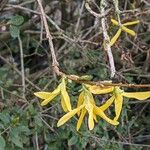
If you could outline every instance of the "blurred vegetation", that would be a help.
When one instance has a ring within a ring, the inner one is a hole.
[[[89,131],[86,122],[78,133],[76,130],[76,118],[72,119],[66,124],[59,128],[56,127],[56,123],[61,116],[63,112],[61,108],[58,104],[58,98],[46,107],[41,107],[38,99],[32,93],[42,90],[47,91],[51,91],[57,86],[59,79],[53,73],[51,65],[51,55],[49,52],[49,47],[40,18],[38,6],[36,0],[1,0],[0,5],[0,93],[0,150],[57,150],[92,149],[97,150],[101,149],[108,150],[124,149],[131,150],[146,150],[150,149],[150,105],[149,100],[141,102],[137,101],[129,101],[126,99],[120,120],[120,125],[115,128],[102,120],[95,126],[94,130]],[[44,0],[43,5],[48,17],[49,27],[52,34],[57,57],[60,64],[60,68],[65,72],[69,74],[86,75],[92,75],[94,80],[110,80],[110,75],[107,56],[103,48],[103,39],[100,21],[96,19],[85,9],[83,0]],[[111,81],[117,82],[143,84],[150,83],[150,51],[149,47],[150,41],[149,7],[150,3],[145,0],[119,0],[119,6],[122,11],[131,10],[121,14],[122,23],[131,20],[140,20],[140,24],[131,28],[138,34],[134,38],[124,33],[112,48],[117,72],[116,77]],[[108,0],[108,6],[111,10],[107,16],[109,26],[108,30],[111,38],[117,29],[110,23],[110,18],[115,18],[114,8],[112,4],[112,1]],[[72,95],[71,99],[73,104],[76,105],[76,101],[80,85],[73,83],[68,85],[68,92]],[[22,44],[25,76],[25,97],[23,97],[21,63],[20,51],[21,47]],[[126,89],[130,91],[141,91],[149,89]],[[99,5],[99,0],[95,0],[95,4]],[[92,9],[98,12],[96,5]],[[102,101],[102,97],[97,96],[98,99]]]

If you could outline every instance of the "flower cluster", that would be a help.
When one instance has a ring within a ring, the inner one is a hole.
[[[77,103],[77,107],[74,109],[72,109],[69,96],[66,89],[66,79],[62,78],[61,82],[56,89],[52,92],[38,92],[34,93],[35,95],[43,100],[41,104],[43,106],[47,104],[58,95],[60,95],[61,99],[61,104],[64,111],[67,112],[65,115],[60,118],[57,124],[58,127],[64,124],[65,123],[75,115],[77,114],[78,118],[77,127],[77,131],[79,130],[83,121],[83,120],[87,113],[88,113],[88,127],[91,131],[94,127],[94,125],[97,121],[97,116],[101,117],[103,119],[109,123],[113,125],[117,125],[119,124],[118,120],[121,113],[123,102],[123,97],[133,98],[136,99],[140,100],[144,100],[150,97],[150,91],[146,92],[126,92],[120,89],[120,87],[116,86],[112,86],[102,87],[94,85],[93,86],[85,84],[82,85],[82,89],[80,94],[79,95]],[[94,99],[93,95],[95,95],[96,94],[108,94],[112,96],[101,106],[97,106]],[[105,110],[107,110],[114,102],[115,110],[115,118],[111,119],[105,114]]]
[[[46,105],[51,101],[57,96],[60,94],[61,98],[61,104],[64,111],[66,112],[71,110],[71,107],[70,98],[68,94],[66,89],[66,85],[65,78],[62,78],[61,82],[56,89],[52,92],[38,92],[34,93],[36,96],[44,100],[42,101],[41,105],[43,106]]]
[[[97,122],[97,116],[101,117],[102,118],[108,122],[109,123],[113,125],[117,125],[119,124],[118,121],[114,121],[110,119],[105,115],[104,110],[106,110],[101,108],[101,107],[96,106],[93,96],[89,89],[88,89],[84,86],[83,85],[83,90],[80,94],[78,99],[77,108],[72,110],[65,115],[58,121],[57,126],[61,126],[62,125],[67,121],[73,116],[78,113],[79,119],[77,125],[77,129],[78,131],[86,114],[87,111],[88,113],[88,126],[91,131],[94,127],[94,121]]]
[[[134,31],[126,27],[128,26],[135,25],[133,24],[138,24],[139,22],[139,20],[135,21],[128,22],[123,24],[119,24],[119,22],[114,19],[111,19],[111,21],[114,25],[119,26],[119,28],[117,32],[111,40],[110,43],[111,46],[116,42],[120,35],[122,31],[123,31],[133,36],[137,35],[136,34]]]

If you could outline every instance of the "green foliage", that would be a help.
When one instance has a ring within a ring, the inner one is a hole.
[[[5,138],[4,140],[3,136],[0,135],[0,150],[4,150],[6,145]]]
[[[13,38],[17,38],[20,34],[20,30],[19,27],[12,25],[10,25],[10,30],[9,28],[10,32],[10,33]]]
[[[24,17],[19,15],[16,15],[12,17],[10,21],[10,28],[9,28],[11,36],[14,38],[17,38],[20,34],[20,27],[18,27],[22,25],[24,21]]]
[[[10,21],[10,25],[11,24],[15,26],[21,26],[19,25],[23,24],[24,20],[24,17],[19,15],[16,15],[12,17]]]

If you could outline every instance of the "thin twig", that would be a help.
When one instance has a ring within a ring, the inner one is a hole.
[[[5,9],[8,10],[11,8],[14,8],[23,10],[29,12],[39,15],[41,15],[41,13],[37,11],[24,7],[23,7],[19,5],[14,5],[8,4],[5,6],[9,7]],[[49,16],[45,14],[47,19],[59,32],[63,32],[63,30],[52,20]]]
[[[43,8],[41,1],[42,0],[37,0],[37,2],[38,2],[41,13],[41,15],[43,19],[44,26],[46,31],[46,36],[48,39],[49,44],[52,57],[52,66],[54,67],[59,66],[59,63],[57,61],[54,48],[52,40],[52,37],[49,30],[48,24],[46,19],[46,15]]]
[[[38,135],[36,131],[35,136],[36,148],[38,150],[40,150],[38,140]]]
[[[58,71],[60,70],[56,68],[55,70],[57,75],[63,76],[71,80],[77,82],[75,83],[84,84],[95,85],[103,87],[106,86],[117,86],[121,87],[136,88],[150,88],[150,84],[128,84],[124,83],[126,84],[122,83],[114,83],[107,81],[93,81],[81,80],[79,76],[73,75],[68,75],[60,71]]]
[[[8,61],[7,60],[7,59],[0,55],[0,59],[10,66],[12,68],[21,76],[22,76],[22,73],[13,65]],[[33,83],[26,77],[25,78],[26,82],[27,82],[35,88],[35,89],[40,90],[42,90],[40,88]]]
[[[117,141],[104,139],[94,136],[96,135],[92,135],[90,136],[96,140],[97,138],[97,142],[98,140],[101,144],[101,141],[105,141],[106,142],[120,144],[125,145],[136,146],[140,146],[138,147],[142,146],[140,147],[145,147],[149,148],[150,146],[150,145],[144,144],[138,144],[134,143],[124,142]]]
[[[99,14],[92,10],[89,4],[89,1],[88,0],[85,4],[85,7],[88,11],[89,12],[95,17],[98,18],[102,18],[109,14],[109,13],[111,9],[106,10],[103,14]]]
[[[41,25],[40,38],[40,43],[42,43],[43,37],[43,21],[41,16]]]
[[[119,3],[118,0],[113,0],[113,1],[115,8],[115,12],[116,12],[119,24],[121,26],[120,13],[119,7]]]
[[[28,101],[21,96],[15,93],[13,93],[13,92],[8,90],[4,87],[0,86],[1,89],[2,87],[3,91],[4,91],[19,98],[19,101],[26,102]]]
[[[85,1],[83,1],[79,12],[79,16],[75,27],[75,32],[77,32],[80,22],[82,13],[84,8]]]
[[[46,124],[49,129],[53,132],[55,132],[55,130],[43,119],[40,115],[40,119],[44,122],[42,123]]]
[[[104,49],[106,50],[108,57],[110,66],[111,76],[111,77],[115,77],[114,76],[116,72],[116,69],[115,68],[113,55],[111,49],[111,47],[109,43],[110,43],[110,39],[108,34],[107,31],[106,20],[107,22],[106,18],[102,18],[101,21],[103,34],[104,40]],[[105,12],[105,8],[107,4],[106,4],[105,0],[101,0],[100,9],[101,7],[101,14],[104,14]]]
[[[4,95],[4,91],[2,87],[0,87],[2,100],[5,98]]]
[[[3,130],[0,134],[0,135],[4,134],[7,130],[9,130],[11,126],[9,126]]]
[[[20,35],[18,35],[19,46],[20,50],[20,57],[21,65],[21,69],[22,83],[23,92],[22,95],[23,93],[23,98],[25,98],[25,91],[26,93],[25,84],[25,76],[24,63],[24,59],[23,52],[22,41],[20,37]]]

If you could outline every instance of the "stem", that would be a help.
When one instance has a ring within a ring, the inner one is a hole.
[[[105,17],[101,19],[102,28],[104,40],[104,44],[105,44],[104,48],[106,51],[108,56],[110,67],[111,74],[111,78],[114,77],[115,73],[116,73],[116,69],[115,68],[113,55],[111,49],[111,47],[109,43],[110,43],[110,39],[108,34],[107,31],[106,21],[107,21]],[[101,11],[102,16],[105,12],[106,3],[105,0],[101,0],[100,6],[101,10]]]
[[[118,0],[113,0],[113,1],[115,8],[115,9],[117,16],[119,24],[119,26],[121,26],[120,13],[119,7],[119,3]]]
[[[25,98],[25,77],[24,64],[24,58],[23,53],[22,42],[19,34],[18,36],[19,46],[20,50],[20,54],[21,68],[21,72],[22,80],[23,94],[23,98]]]
[[[59,63],[57,61],[54,48],[52,40],[52,37],[49,30],[48,24],[46,19],[46,15],[43,8],[41,0],[37,0],[37,2],[38,2],[41,13],[41,14],[43,21],[46,32],[46,36],[48,39],[49,44],[52,57],[52,66],[54,67],[58,67],[59,65]]]
[[[63,76],[61,77],[65,76],[69,79],[77,83],[81,84],[85,83],[84,84],[94,85],[104,87],[110,86],[108,87],[113,86],[125,87],[132,88],[150,88],[150,84],[131,84],[117,83],[113,83],[109,81],[94,81],[80,80],[80,77],[79,77],[75,75],[68,75],[64,73],[59,71],[59,74],[57,75]]]

